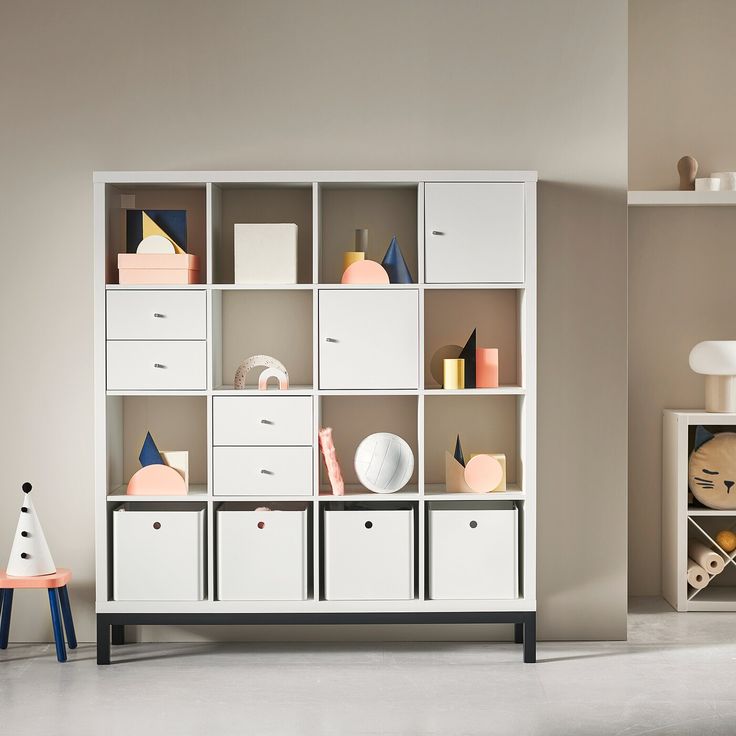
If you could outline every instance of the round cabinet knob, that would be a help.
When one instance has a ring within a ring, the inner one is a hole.
[[[373,527],[373,523],[370,521],[366,521],[364,525],[366,529],[370,529]]]
[[[165,315],[161,313],[156,312],[153,314],[154,318],[165,318]]]
[[[166,367],[165,365],[158,363],[154,363],[154,368],[163,369],[167,368]]]
[[[445,233],[442,231],[437,230],[433,230],[432,233],[432,235],[439,236],[443,236]]]
[[[470,528],[475,529],[478,525],[477,521],[473,520],[469,523]]]
[[[161,523],[157,521],[152,525],[155,530],[159,530],[161,527]]]
[[[260,520],[257,524],[257,528],[260,529],[264,529],[265,527],[265,522],[261,521]]]

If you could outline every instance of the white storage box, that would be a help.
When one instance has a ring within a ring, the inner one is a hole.
[[[324,511],[325,551],[325,598],[329,600],[402,600],[414,598],[414,513],[411,509],[341,510],[328,510]]]
[[[172,504],[142,503],[125,505],[113,511],[113,594],[115,600],[144,601],[192,601],[203,600],[205,596],[204,570],[205,546],[205,509],[194,504]]]
[[[254,224],[234,224],[234,283],[239,284],[297,284],[297,250],[298,228],[294,223]]]
[[[251,600],[307,600],[307,560],[308,512],[307,507],[268,504],[271,511],[255,511],[257,504],[238,504],[222,504],[217,513],[217,598],[224,601]]]
[[[518,511],[512,502],[429,503],[429,596],[433,599],[512,599],[518,597]]]

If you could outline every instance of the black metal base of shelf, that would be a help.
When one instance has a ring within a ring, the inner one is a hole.
[[[425,624],[514,624],[515,642],[523,644],[523,662],[536,663],[536,611],[514,612],[380,612],[346,613],[327,612],[313,613],[125,613],[97,614],[97,665],[109,665],[111,660],[111,634],[113,645],[125,644],[124,625],[302,625],[307,624],[326,625]]]

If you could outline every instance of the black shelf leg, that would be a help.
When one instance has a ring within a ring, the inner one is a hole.
[[[519,644],[523,643],[523,623],[514,623],[514,639],[515,643]]]
[[[112,633],[112,645],[125,645],[125,629],[124,625],[113,624],[111,625]]]
[[[536,663],[536,612],[526,613],[525,621],[523,625],[524,629],[523,640],[523,661],[526,663]]]
[[[110,665],[110,625],[102,614],[97,614],[97,665]]]

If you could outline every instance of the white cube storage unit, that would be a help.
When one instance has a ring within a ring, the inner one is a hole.
[[[366,510],[325,510],[324,531],[325,600],[408,600],[414,598],[414,511],[410,509],[381,509]]]
[[[535,657],[536,562],[536,172],[473,171],[219,172],[112,172],[95,174],[95,465],[98,661],[109,662],[110,628],[141,623],[373,623],[514,623],[525,628],[525,661]],[[201,283],[188,285],[120,284],[116,256],[126,250],[125,209],[186,209],[189,251],[199,257]],[[409,482],[394,494],[373,493],[359,484],[354,460],[357,447],[369,434],[396,433],[410,446],[415,464]],[[161,450],[188,451],[190,481],[187,496],[125,496],[147,430]],[[437,355],[448,345],[463,345],[477,327],[477,346],[499,349],[499,387],[444,390],[438,386]],[[451,452],[459,432],[465,453],[503,452],[507,459],[507,490],[486,494],[447,492],[444,452]],[[351,250],[356,228],[369,229],[367,258],[380,261],[395,235],[415,283],[406,284],[340,284],[344,252]],[[258,391],[256,369],[242,391],[232,386],[241,361],[261,353],[282,361],[289,372],[289,388]],[[345,484],[345,496],[334,496],[319,445],[319,429],[331,425]]]
[[[518,512],[514,502],[468,502],[464,503],[430,503],[428,512],[429,558],[429,597],[435,599],[515,599],[518,595]]]
[[[271,511],[256,511],[257,504],[224,504],[217,509],[217,598],[222,601],[269,600],[306,600],[308,589],[308,508],[270,504]]]
[[[190,505],[142,504],[131,503],[119,507],[112,512],[113,546],[113,598],[117,601],[202,601],[205,596],[205,507],[196,508]]]

